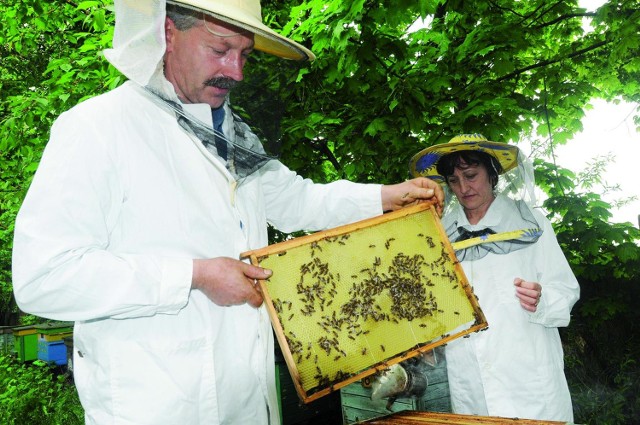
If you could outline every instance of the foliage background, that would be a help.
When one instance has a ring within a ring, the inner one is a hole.
[[[466,2],[459,0],[262,0],[265,21],[311,48],[319,58],[311,64],[290,63],[257,53],[248,64],[245,83],[233,94],[233,103],[262,134],[271,150],[280,150],[283,163],[320,183],[345,178],[356,181],[389,183],[408,178],[407,162],[421,148],[446,141],[457,133],[479,132],[493,140],[532,143],[534,158],[542,158],[582,129],[581,121],[591,98],[640,102],[640,3],[630,0],[610,0],[592,14],[578,8],[577,1],[509,0]],[[548,197],[544,205],[583,290],[570,327],[562,330],[568,376],[576,409],[576,423],[618,424],[640,422],[640,341],[638,308],[640,258],[638,229],[630,224],[609,223],[611,206],[593,192],[599,181],[598,167],[580,176],[541,159],[535,159],[537,181]],[[36,169],[53,120],[76,103],[120,85],[123,80],[99,52],[110,45],[113,28],[112,6],[109,0],[44,2],[28,0],[0,3],[0,195],[0,324],[15,324],[34,319],[21,316],[11,291],[11,248],[14,218]],[[0,372],[15,379],[49,383],[38,368],[28,379],[21,368],[1,363]],[[0,396],[0,406],[19,406],[26,398],[26,387]],[[423,29],[407,32],[416,19],[427,19]],[[590,17],[594,31],[584,32],[582,18]],[[272,231],[274,241],[284,236]]]

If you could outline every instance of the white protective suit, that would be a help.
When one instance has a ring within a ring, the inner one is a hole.
[[[579,297],[579,285],[560,248],[550,223],[538,210],[531,210],[544,232],[536,243],[504,255],[489,253],[481,259],[461,261],[462,266],[489,324],[487,330],[451,342],[445,347],[452,406],[455,413],[565,421],[573,421],[572,403],[564,374],[563,352],[557,327],[568,326],[570,319],[570,311]],[[491,205],[485,216],[471,230],[503,225],[512,218],[519,218],[520,214],[512,200],[500,194]],[[542,284],[542,295],[535,314],[524,310],[516,297],[513,281],[517,277]],[[462,207],[458,206],[443,218],[443,224],[446,229],[456,220],[460,226],[469,224]]]
[[[286,232],[302,229],[319,230],[382,214],[380,185],[358,185],[344,181],[321,185],[302,179],[279,162],[272,161],[237,185],[219,158],[207,151],[199,140],[185,132],[172,113],[150,100],[133,81],[82,103],[60,116],[54,125],[40,165],[15,223],[13,274],[16,299],[22,310],[45,318],[74,321],[74,378],[89,424],[155,425],[166,424],[279,424],[274,365],[274,339],[266,309],[247,306],[219,307],[198,291],[191,291],[192,258],[238,257],[241,252],[267,246],[267,222]],[[212,126],[209,105],[182,105]],[[160,65],[151,62],[154,77],[147,73],[141,84],[154,79],[167,88]],[[163,7],[150,38],[158,42],[164,20]],[[235,137],[229,109],[223,128],[227,137]],[[109,58],[117,67],[123,59],[112,53]],[[157,2],[128,3],[136,7]],[[126,42],[118,48],[126,52]]]

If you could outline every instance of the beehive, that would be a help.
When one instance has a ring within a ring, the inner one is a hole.
[[[384,368],[445,343],[450,340],[487,327],[486,321],[447,239],[432,204],[425,203],[348,225],[275,244],[265,248],[244,253],[242,257],[251,259],[252,264],[273,270],[272,278],[259,282],[278,341],[300,398],[305,402],[309,402]]]
[[[538,420],[528,419],[469,415],[429,412],[404,411],[402,412],[391,414],[385,417],[373,419],[368,421],[362,422],[362,424],[379,425],[479,425],[570,425],[572,424],[561,421]]]

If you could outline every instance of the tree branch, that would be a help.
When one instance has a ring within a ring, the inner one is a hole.
[[[535,27],[532,28],[536,29],[539,29],[553,25],[558,22],[568,19],[579,17],[595,17],[597,13],[593,12],[587,12],[583,13],[575,13],[562,15],[548,22],[546,22]]]
[[[327,158],[338,172],[342,172],[342,167],[337,159],[333,153],[329,148],[325,140],[319,141],[321,140],[309,140],[310,144],[322,154]]]
[[[497,79],[496,82],[508,80],[518,75],[530,70],[546,66],[563,61],[564,60],[576,57],[588,52],[594,50],[611,43],[610,41],[603,41],[594,44],[594,45],[585,48],[574,52],[566,56],[566,57],[543,61],[514,71]]]

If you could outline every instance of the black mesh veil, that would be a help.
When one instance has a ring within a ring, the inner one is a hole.
[[[169,100],[146,87],[143,91],[155,102],[166,109],[170,109],[176,114],[177,122],[190,134],[198,138],[209,151],[220,158],[224,162],[227,169],[236,180],[240,183],[247,177],[257,171],[268,162],[277,158],[277,156],[267,154],[261,142],[244,121],[236,114],[232,114],[235,136],[232,141],[222,133],[207,125],[184,110],[179,103]]]

